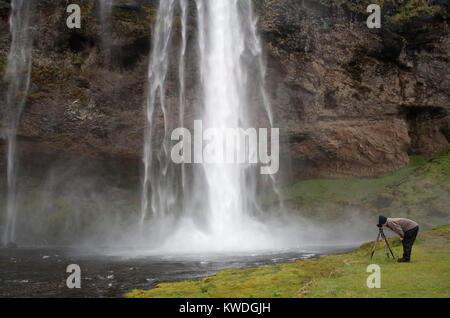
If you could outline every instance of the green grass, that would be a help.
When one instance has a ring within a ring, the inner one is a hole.
[[[226,270],[219,272],[215,275],[198,281],[189,281],[159,284],[156,288],[147,291],[137,290],[127,293],[124,297],[185,297],[189,298],[206,297],[217,297],[221,298],[234,297],[259,297],[263,298],[274,297],[450,297],[450,224],[431,231],[421,232],[413,248],[412,259],[411,263],[398,263],[386,258],[383,247],[380,245],[372,261],[369,257],[373,242],[364,244],[359,249],[347,254],[325,256],[315,261],[310,260],[257,268]],[[369,289],[366,285],[366,280],[369,274],[365,270],[369,264],[378,264],[381,268],[381,289]],[[402,249],[399,238],[389,240],[396,256],[400,256]]]
[[[318,220],[337,220],[346,215],[346,211],[350,208],[376,215],[381,214],[389,216],[405,217],[419,220],[425,228],[432,228],[439,225],[450,223],[450,147],[428,158],[417,156],[411,157],[410,164],[402,169],[369,178],[314,179],[304,180],[284,189],[282,193],[287,207],[306,217]],[[270,199],[265,203],[272,203]]]
[[[450,251],[449,247],[450,237],[450,226],[446,225],[435,230],[422,233],[413,248],[412,262],[403,264],[388,261],[381,246],[377,251],[372,261],[363,260],[372,245],[367,243],[360,249],[350,254],[333,256],[334,262],[345,261],[351,265],[336,266],[337,277],[328,278],[319,278],[310,289],[305,293],[304,297],[450,297]],[[381,269],[381,289],[370,289],[364,284],[368,276],[366,269],[369,263],[378,264]],[[395,255],[402,256],[402,248],[398,238],[393,240],[395,246],[394,251]]]

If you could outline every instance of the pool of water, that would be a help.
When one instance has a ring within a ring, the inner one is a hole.
[[[286,251],[247,253],[166,255],[138,256],[132,257],[128,255],[100,255],[96,252],[69,248],[32,248],[0,249],[0,297],[120,297],[125,293],[134,289],[149,289],[155,287],[157,283],[200,279],[214,274],[222,269],[256,267],[279,263],[311,259],[315,259],[326,254],[346,252],[354,248],[354,246],[319,246]],[[71,264],[78,264],[81,269],[81,289],[69,289],[66,285],[67,277],[71,274],[66,272],[66,267]]]

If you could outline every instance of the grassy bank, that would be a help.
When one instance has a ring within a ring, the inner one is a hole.
[[[422,227],[428,229],[444,224],[450,223],[450,147],[429,158],[418,156],[412,156],[408,166],[399,170],[378,175],[374,177],[366,178],[317,179],[303,180],[285,189],[283,195],[287,207],[305,217],[319,221],[334,221],[339,222],[340,218],[344,218],[351,211],[361,211],[375,216],[381,214],[394,217],[404,217],[418,220]]]
[[[125,295],[125,297],[266,297],[450,297],[450,224],[433,230],[420,233],[413,248],[412,263],[399,263],[387,260],[382,246],[379,247],[373,259],[368,259],[373,243],[364,244],[359,249],[347,254],[325,256],[315,261],[301,261],[257,268],[228,270],[222,271],[213,276],[205,278],[199,281],[189,281],[159,284],[156,288],[148,291],[135,290]],[[369,274],[365,270],[369,264],[378,264],[381,268],[381,289],[369,289],[366,285],[366,280]],[[395,238],[390,240],[396,256],[401,256],[402,248],[399,239]]]

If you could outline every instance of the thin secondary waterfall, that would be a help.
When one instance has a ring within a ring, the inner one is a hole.
[[[107,62],[109,62],[110,55],[111,35],[111,28],[110,17],[112,12],[113,4],[113,0],[99,0],[99,14],[102,30],[102,49],[105,51]]]
[[[8,89],[4,114],[6,128],[7,150],[7,180],[8,190],[5,222],[2,240],[4,245],[15,240],[15,226],[17,210],[16,193],[17,189],[16,135],[22,111],[25,104],[30,84],[30,78],[32,58],[32,43],[30,33],[30,18],[32,1],[24,0],[13,0],[11,3],[10,27],[12,39],[7,62],[7,68],[5,76],[5,80],[8,84]]]
[[[148,124],[145,139],[143,163],[144,161],[144,171],[143,190],[141,208],[141,220],[140,225],[142,230],[149,208],[153,215],[164,215],[168,209],[168,196],[166,183],[167,181],[167,171],[169,162],[168,153],[168,124],[166,117],[165,89],[164,85],[168,69],[168,48],[170,41],[172,30],[172,22],[175,4],[175,0],[169,0],[165,1],[161,1],[159,9],[153,37],[153,48],[148,73],[149,89],[146,110]],[[153,155],[153,120],[158,94],[160,107],[164,117],[164,136],[161,147],[157,154],[160,165],[157,173],[152,174]],[[148,197],[151,191],[151,198]],[[151,199],[151,206],[148,205]]]
[[[179,67],[179,104],[179,111],[180,127],[184,127],[185,105],[186,100],[185,83],[185,60],[187,41],[187,16],[188,4],[187,0],[180,0],[181,16],[181,36],[182,40],[180,52]],[[181,175],[182,191],[185,187],[185,167],[183,162],[181,171],[182,177]]]
[[[147,108],[147,127],[143,157],[144,171],[140,226],[142,238],[149,227],[146,219],[171,219],[175,214],[178,218],[164,243],[168,248],[186,246],[192,249],[217,251],[267,246],[269,238],[265,235],[266,227],[253,217],[263,212],[258,197],[263,195],[261,188],[278,192],[271,177],[260,175],[257,167],[245,164],[216,164],[202,163],[201,168],[189,167],[186,163],[177,168],[170,160],[170,134],[175,127],[194,126],[186,119],[186,107],[192,107],[190,113],[202,122],[203,127],[224,130],[231,128],[272,127],[273,123],[271,108],[264,87],[265,68],[262,56],[262,49],[250,0],[217,0],[213,1],[195,0],[195,6],[188,6],[188,0],[169,0],[160,2],[152,40],[153,45],[149,64]],[[185,58],[188,45],[197,47],[198,82],[196,86],[196,100],[187,104],[185,78]],[[178,104],[175,108],[168,104],[168,94],[175,94],[166,90],[166,81],[171,71],[175,46],[179,51],[178,64]],[[196,42],[187,37],[188,10],[196,8],[197,26]],[[227,148],[223,151],[233,153],[238,149],[246,148],[244,144],[228,144],[222,140]],[[157,112],[164,123],[164,130],[157,137],[154,133],[158,128]],[[182,25],[177,29],[173,23],[178,14]],[[180,43],[174,46],[173,39],[179,34]],[[178,114],[178,121],[173,114],[174,108]]]
[[[103,28],[105,26],[106,22],[110,15],[112,10],[113,0],[100,0],[99,3],[100,17]]]

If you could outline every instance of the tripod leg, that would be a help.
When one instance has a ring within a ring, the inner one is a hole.
[[[385,240],[384,239],[383,243],[385,251],[386,254],[388,259],[390,259],[390,257],[387,246],[387,241]]]
[[[371,260],[375,252],[377,245],[378,242],[380,238],[380,233],[378,233],[374,246],[371,252],[371,258],[370,256]]]
[[[387,239],[384,234],[383,232],[383,238],[391,254],[393,259],[395,260],[395,256],[389,244]]]

